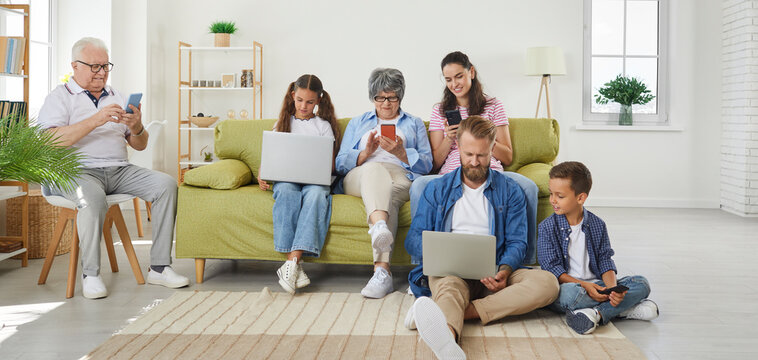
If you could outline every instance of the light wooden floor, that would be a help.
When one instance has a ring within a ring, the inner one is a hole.
[[[652,297],[660,306],[661,316],[653,322],[617,321],[613,323],[652,359],[704,359],[758,358],[758,275],[753,264],[758,262],[758,219],[742,218],[717,210],[597,208],[591,210],[606,220],[616,254],[615,259],[621,274],[642,274],[651,281]],[[76,359],[86,354],[156,301],[167,298],[174,291],[158,286],[136,284],[122,249],[117,247],[121,272],[111,273],[103,250],[102,274],[110,293],[107,298],[93,301],[82,298],[80,282],[73,299],[65,300],[65,285],[68,256],[57,257],[46,285],[36,285],[43,260],[31,260],[29,268],[21,268],[18,260],[7,260],[0,263],[0,359]],[[208,260],[206,267],[206,282],[199,285],[192,283],[190,290],[258,291],[266,286],[279,292],[275,271],[278,263],[251,261]],[[338,291],[359,292],[370,275],[371,267],[306,264],[305,270],[313,281],[306,291]],[[173,265],[179,272],[194,279],[194,260],[180,259]],[[406,290],[407,268],[394,268],[396,289]],[[135,246],[142,266],[145,270],[149,261],[149,244]],[[133,215],[124,213],[132,235],[137,241]],[[150,238],[149,224],[146,239]]]

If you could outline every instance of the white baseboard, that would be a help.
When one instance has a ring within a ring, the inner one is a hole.
[[[746,214],[736,211],[732,209],[726,208],[722,208],[723,211],[742,217],[751,218],[758,218],[758,214]]]
[[[594,197],[590,196],[585,204],[586,206],[605,207],[624,207],[647,208],[709,208],[716,209],[720,208],[720,204],[719,200],[701,199],[661,198],[638,198]]]

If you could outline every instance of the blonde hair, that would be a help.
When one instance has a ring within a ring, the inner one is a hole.
[[[463,134],[467,132],[478,139],[488,139],[490,143],[494,143],[496,135],[496,125],[491,121],[479,115],[474,115],[461,122],[457,134],[457,138],[459,142]]]

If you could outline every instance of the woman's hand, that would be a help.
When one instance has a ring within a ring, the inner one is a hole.
[[[446,137],[454,143],[457,139],[457,130],[459,126],[459,124],[458,124],[450,126],[446,126],[445,129]]]
[[[270,189],[271,187],[266,181],[261,179],[259,173],[260,175],[260,167],[259,169],[257,179],[257,181],[261,190],[266,191]]]
[[[359,154],[357,161],[356,166],[360,166],[376,151],[380,144],[380,140],[376,136],[377,132],[378,131],[374,130],[369,133],[367,140],[365,149]]]
[[[407,158],[407,154],[405,149],[403,145],[404,144],[402,138],[397,137],[395,141],[385,136],[381,136],[379,139],[379,144],[384,150],[393,155],[405,163],[408,163]]]

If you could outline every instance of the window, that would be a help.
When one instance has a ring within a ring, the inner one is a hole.
[[[596,104],[595,97],[599,88],[620,74],[629,77],[634,77],[642,81],[656,98],[644,105],[633,105],[634,121],[636,125],[669,125],[667,114],[667,82],[666,31],[663,20],[667,19],[667,0],[584,0],[584,11],[585,34],[584,41],[583,117],[584,124],[593,125],[609,125],[618,124],[619,104],[610,102],[606,105]]]
[[[53,26],[54,2],[50,0],[0,1],[0,3],[25,4],[30,4],[30,33],[29,66],[30,70],[29,85],[29,111],[30,119],[35,119],[46,97],[57,82],[52,79],[53,40],[52,32]],[[24,19],[21,15],[0,12],[0,36],[23,36],[23,25]],[[18,101],[23,100],[23,78],[1,77],[0,82],[0,99],[8,99]]]

